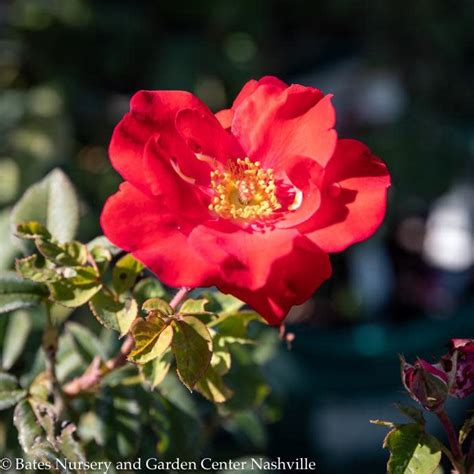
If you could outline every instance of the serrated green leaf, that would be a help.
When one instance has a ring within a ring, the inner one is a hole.
[[[52,238],[51,234],[46,227],[42,224],[36,221],[29,221],[22,223],[18,224],[16,230],[15,234],[19,237],[25,239],[32,239],[34,240],[40,238],[47,240]]]
[[[217,403],[223,403],[232,397],[234,392],[230,388],[226,386],[220,374],[212,367],[208,367],[208,368],[204,375],[196,384],[194,388],[206,398],[212,402]]]
[[[390,450],[390,458],[387,465],[387,474],[431,474],[435,471],[439,464],[441,459],[441,452],[439,444],[435,438],[424,431],[423,427],[416,423],[409,423],[411,424],[399,425],[388,434],[384,442],[384,447]]]
[[[54,242],[38,239],[36,245],[41,254],[48,259],[59,265],[68,266],[82,266],[86,264],[88,256],[88,251],[85,245],[76,241],[68,242],[61,244]]]
[[[166,351],[162,356],[158,357],[142,366],[141,367],[143,375],[146,381],[150,384],[152,389],[156,388],[164,379],[168,373],[171,366],[172,360],[172,355],[171,351]]]
[[[133,361],[139,364],[144,364],[163,354],[169,347],[173,338],[173,328],[167,324],[155,313],[151,313],[146,319],[142,319],[136,320],[131,329],[131,333],[135,342],[134,350],[129,354],[129,360]]]
[[[136,284],[133,290],[134,295],[140,305],[148,299],[157,298],[162,298],[166,296],[166,292],[164,288],[159,281],[155,278],[148,277],[141,280]]]
[[[101,289],[102,285],[98,279],[99,276],[93,267],[74,268],[74,274],[70,278],[65,277],[56,282],[48,283],[51,292],[51,296],[54,301],[67,307],[74,308],[82,305],[86,303]]]
[[[43,264],[44,265],[38,265],[38,255],[35,254],[21,259],[16,259],[16,270],[23,278],[43,283],[51,282],[59,280],[61,278],[59,274],[52,269],[47,267]],[[44,263],[44,259],[41,256],[41,258]]]
[[[418,423],[424,427],[425,421],[423,413],[423,412],[415,407],[408,405],[402,405],[397,403],[396,405],[397,409],[410,419],[416,423]]]
[[[73,239],[77,229],[79,221],[79,204],[72,184],[67,176],[60,169],[55,169],[39,182],[31,186],[26,191],[14,207],[11,214],[11,222],[14,230],[20,224],[26,221],[37,221],[44,225],[54,237],[61,242],[66,242]]]
[[[15,405],[19,402],[26,396],[27,392],[20,387],[15,377],[9,374],[0,371],[0,411],[11,407]]]
[[[13,272],[10,272],[0,272],[0,313],[12,311],[16,309],[33,307],[42,302],[48,295],[48,290],[46,286],[40,283],[22,279]]]
[[[126,299],[125,302],[118,302],[109,294],[104,291],[100,291],[93,297],[89,303],[91,309],[97,320],[103,325],[108,328],[119,332],[121,336],[125,335],[129,331],[132,324],[138,314],[138,306],[135,300],[130,298]]]
[[[177,363],[177,372],[179,377],[185,386],[191,391],[196,383],[202,378],[209,366],[212,356],[212,340],[208,329],[203,323],[193,316],[186,316],[180,320],[176,320],[172,322],[175,332],[172,343],[172,347]]]
[[[160,298],[152,298],[145,301],[142,306],[143,310],[148,313],[153,312],[157,312],[164,316],[169,316],[175,313],[174,309],[164,300]]]
[[[19,402],[16,406],[14,413],[13,421],[18,431],[18,439],[23,451],[27,454],[29,454],[35,446],[44,442],[44,432],[40,425],[38,424],[33,410],[28,400],[24,400]]]
[[[2,368],[5,370],[9,370],[14,364],[23,351],[32,327],[31,315],[24,310],[18,310],[11,314],[8,319],[8,323],[3,343],[2,358]]]
[[[112,275],[112,284],[117,293],[122,293],[131,288],[135,283],[137,277],[144,268],[143,264],[135,259],[130,253],[118,260],[118,261],[113,270]]]
[[[218,332],[221,337],[225,337],[230,342],[248,342],[247,330],[248,326],[251,321],[257,321],[264,324],[267,324],[263,318],[257,313],[253,311],[242,311],[238,313],[228,313],[220,314],[218,318],[210,323],[209,326]]]

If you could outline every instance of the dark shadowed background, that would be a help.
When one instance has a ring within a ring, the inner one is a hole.
[[[262,429],[249,426],[246,435],[233,437],[223,432],[217,436],[212,453],[215,458],[240,457],[256,453],[281,458],[309,457],[317,462],[319,473],[383,473],[387,454],[380,448],[385,430],[369,425],[369,418],[397,418],[392,402],[407,400],[400,386],[397,353],[404,353],[407,358],[440,356],[449,337],[472,337],[474,332],[473,264],[474,260],[474,3],[469,0],[374,1],[326,0],[311,1],[255,0],[146,1],[92,0],[0,0],[0,253],[0,268],[10,268],[14,255],[7,236],[9,208],[26,188],[58,165],[72,178],[82,201],[81,239],[86,240],[99,234],[98,217],[105,198],[116,190],[120,180],[107,159],[107,148],[112,129],[127,109],[130,96],[138,89],[183,89],[192,91],[216,111],[229,105],[245,81],[272,73],[286,81],[314,86],[334,95],[339,135],[363,140],[389,165],[393,179],[386,222],[372,239],[334,257],[334,275],[308,304],[294,310],[289,318],[297,337],[290,352],[282,344],[276,357],[264,365],[281,410],[279,420]]]

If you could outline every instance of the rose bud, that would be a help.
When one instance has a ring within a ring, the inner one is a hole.
[[[419,358],[413,365],[407,363],[404,358],[401,358],[401,371],[403,384],[412,398],[423,406],[426,410],[433,411],[437,411],[444,403],[448,394],[448,376],[443,370]]]
[[[451,383],[449,393],[456,398],[464,399],[474,392],[474,340],[468,339],[452,339],[450,342],[450,354],[442,358],[442,363],[444,370],[450,374]]]

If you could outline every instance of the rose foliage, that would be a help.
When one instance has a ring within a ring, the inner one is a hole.
[[[60,472],[86,472],[84,463],[97,461],[117,463],[132,459],[153,457],[160,460],[199,459],[203,452],[212,452],[214,435],[224,430],[234,441],[231,456],[239,456],[239,440],[245,439],[255,449],[264,451],[266,442],[266,424],[279,418],[278,403],[263,375],[261,366],[272,357],[279,339],[275,331],[269,333],[264,320],[255,312],[244,308],[242,301],[214,290],[178,291],[165,287],[138,261],[100,236],[86,244],[74,239],[79,219],[79,203],[71,182],[60,170],[54,170],[42,180],[29,188],[10,213],[17,269],[0,271],[0,411],[0,437],[3,456],[47,463],[54,466],[57,461],[77,463],[85,469],[74,467]]]

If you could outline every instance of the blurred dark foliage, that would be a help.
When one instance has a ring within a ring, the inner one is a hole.
[[[210,0],[177,2],[90,0],[3,0],[0,4],[0,201],[0,228],[5,233],[8,210],[26,187],[57,165],[64,169],[78,188],[83,207],[80,238],[88,240],[100,232],[98,220],[102,204],[121,182],[107,160],[107,146],[113,127],[127,110],[130,95],[138,89],[186,89],[194,92],[215,110],[226,107],[247,79],[272,73],[289,82],[300,82],[334,92],[340,135],[361,139],[386,161],[394,177],[385,224],[373,239],[333,258],[335,275],[308,305],[295,310],[290,321],[311,321],[312,326],[298,326],[294,350],[269,369],[275,380],[275,389],[286,401],[283,419],[271,432],[268,454],[311,456],[333,473],[341,469],[383,465],[383,452],[378,448],[382,435],[363,421],[388,408],[399,387],[396,352],[435,352],[449,336],[468,337],[474,326],[472,304],[474,141],[474,61],[474,3],[470,0],[421,0],[417,2],[325,0],[316,2],[299,0]],[[2,248],[1,265],[11,266],[11,256]],[[218,448],[235,456],[223,437]],[[454,199],[460,188],[468,190],[464,198]],[[440,206],[445,211],[443,220],[435,212]],[[251,444],[241,454],[253,451]],[[428,238],[437,229],[437,238]]]

